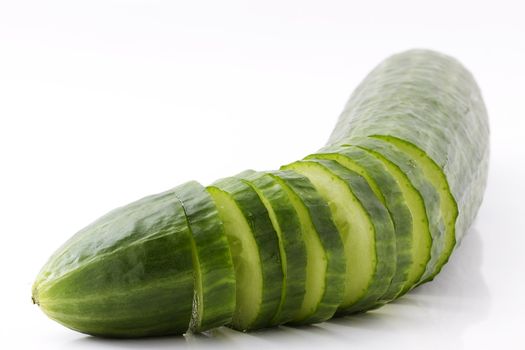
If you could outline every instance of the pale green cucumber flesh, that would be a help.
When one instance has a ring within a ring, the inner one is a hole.
[[[55,253],[41,271],[33,287],[33,300],[49,317],[66,326],[79,332],[107,337],[137,337],[170,334],[181,334],[187,330],[192,310],[193,284],[190,234],[183,209],[172,190],[156,195],[150,196],[110,212],[75,235]]]
[[[236,305],[232,321],[232,327],[239,330],[251,330],[266,326],[277,311],[280,301],[283,277],[277,234],[274,229],[266,208],[255,191],[248,184],[237,178],[232,177],[218,181],[207,188],[214,200],[225,228],[229,243],[235,269],[235,275],[237,284],[236,293]]]
[[[192,181],[175,188],[175,194],[182,204],[191,232],[195,279],[194,295],[192,317],[190,324],[190,331],[199,332],[224,325],[231,322],[235,306],[235,273],[229,246],[222,222],[213,200],[204,187],[196,182]]]
[[[343,245],[327,204],[319,195],[308,179],[292,171],[278,171],[270,173],[278,181],[288,194],[301,222],[302,239],[305,244],[307,257],[305,285],[306,291],[302,304],[291,323],[298,324],[321,322],[332,317],[342,300],[344,293],[345,265],[346,267]]]
[[[295,171],[309,178],[319,193],[328,203],[343,242],[346,258],[345,294],[342,302],[338,309],[338,313],[349,313],[362,311],[376,304],[377,300],[385,293],[395,272],[396,261],[394,228],[389,213],[373,192],[364,178],[355,172],[350,170],[331,160],[312,160],[295,162],[284,167]]]
[[[301,223],[288,195],[281,185],[269,174],[262,172],[245,172],[236,176],[247,183],[256,191],[266,208],[279,239],[279,248],[282,266],[283,280],[280,301],[278,309],[268,325],[279,325],[293,320],[304,299],[305,291],[306,265],[306,248],[301,236]]]
[[[343,166],[360,174],[367,180],[369,184],[376,184],[370,188],[377,187],[381,194],[385,204],[391,216],[395,228],[396,264],[395,274],[388,289],[381,298],[380,302],[383,303],[394,300],[403,289],[409,279],[409,274],[412,264],[412,257],[416,255],[413,243],[413,229],[412,216],[407,204],[406,199],[396,179],[378,159],[369,153],[359,148],[351,146],[340,146],[336,147],[323,148],[319,153],[310,155],[305,159],[328,159],[335,160]]]

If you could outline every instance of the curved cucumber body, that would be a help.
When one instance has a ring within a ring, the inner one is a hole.
[[[349,99],[326,146],[314,154],[274,171],[257,172],[249,171],[219,181],[206,188],[196,182],[190,182],[163,193],[145,198],[111,212],[76,234],[54,254],[40,272],[33,287],[33,301],[51,318],[76,331],[107,337],[134,337],[201,332],[225,325],[243,331],[281,324],[305,324],[325,321],[336,314],[356,313],[376,308],[402,295],[420,284],[431,280],[439,273],[475,217],[482,200],[488,171],[489,139],[488,120],[480,92],[470,73],[454,59],[433,51],[411,50],[391,57],[380,64],[365,78]]]

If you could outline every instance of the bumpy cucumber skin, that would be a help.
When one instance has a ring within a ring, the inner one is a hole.
[[[472,75],[455,59],[437,52],[425,50],[411,50],[393,56],[380,63],[361,83],[353,93],[346,105],[329,140],[328,145],[340,144],[355,136],[383,135],[396,137],[411,143],[426,153],[444,172],[459,208],[459,214],[456,225],[456,241],[459,242],[474,220],[482,200],[488,174],[489,148],[489,125],[486,110],[478,87]]]
[[[190,330],[194,332],[200,332],[231,323],[235,305],[235,274],[231,255],[226,235],[216,207],[213,200],[204,187],[195,181],[191,181],[175,188],[175,194],[182,204],[188,221],[192,239],[194,269],[196,273],[195,280],[199,279],[202,287],[202,294],[195,293],[193,303],[192,318],[190,324]]]
[[[432,184],[427,180],[417,162],[406,154],[391,144],[381,139],[371,138],[363,138],[357,137],[352,140],[352,143],[367,150],[378,153],[399,167],[422,196],[428,220],[428,225],[432,240],[431,257],[427,264],[426,269],[419,282],[422,283],[432,280],[442,266],[443,256],[449,256],[450,252],[445,251],[446,233],[446,229],[443,217],[440,210],[440,197],[437,191]]]
[[[217,181],[207,188],[215,188],[226,193],[235,201],[237,205],[251,229],[255,242],[257,246],[262,278],[262,290],[261,303],[256,318],[249,324],[244,324],[237,321],[242,318],[242,310],[236,308],[232,322],[232,327],[242,331],[258,329],[267,326],[269,321],[275,314],[279,306],[283,279],[283,275],[277,234],[274,229],[266,208],[253,188],[238,178],[232,177]]]
[[[309,212],[310,218],[317,233],[325,252],[326,263],[327,261],[325,280],[318,282],[324,284],[325,288],[322,297],[313,313],[305,318],[301,319],[295,319],[289,323],[297,324],[295,325],[321,322],[330,318],[334,315],[342,300],[344,293],[344,284],[346,269],[343,245],[338,231],[333,222],[330,210],[327,204],[319,195],[311,183],[307,178],[292,171],[283,170],[270,173],[284,186],[287,186],[300,200]]]
[[[408,272],[412,263],[412,256],[411,251],[413,246],[412,217],[411,213],[406,203],[402,192],[397,182],[380,161],[367,152],[359,148],[351,146],[341,146],[339,147],[325,148],[321,150],[316,154],[312,154],[304,159],[331,159],[342,163],[343,160],[352,164],[359,173],[369,179],[369,182],[374,182],[379,189],[381,193],[394,225],[396,242],[396,264],[395,273],[389,287],[381,297],[379,303],[386,303],[396,298],[400,294],[408,280]]]
[[[295,164],[307,163],[313,163],[324,168],[334,176],[345,182],[349,190],[354,195],[369,218],[374,230],[375,254],[376,265],[368,286],[366,291],[361,298],[351,305],[338,308],[337,315],[348,314],[364,311],[375,305],[388,288],[395,273],[396,261],[396,251],[394,227],[390,215],[385,207],[373,192],[368,183],[362,176],[332,160],[316,160],[312,159],[292,163],[283,168],[293,170]]]
[[[33,300],[49,317],[70,328],[83,333],[107,337],[138,337],[171,334],[181,334],[187,330],[192,310],[193,284],[190,234],[183,209],[172,190],[161,194],[150,196],[110,212],[76,234],[54,254],[40,272],[33,287]]]
[[[272,319],[268,322],[268,326],[283,324],[292,321],[304,298],[305,292],[306,262],[306,250],[305,245],[301,237],[301,225],[297,214],[287,194],[280,184],[269,174],[262,172],[245,172],[236,176],[254,188],[260,197],[265,199],[269,205],[268,210],[274,213],[275,220],[273,224],[280,233],[279,240],[283,273],[283,281],[279,307]]]

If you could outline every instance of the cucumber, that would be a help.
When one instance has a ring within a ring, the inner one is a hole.
[[[282,168],[292,170],[307,177],[312,182],[319,193],[328,203],[343,243],[346,257],[346,273],[344,298],[338,309],[338,314],[360,312],[374,305],[387,290],[394,275],[396,264],[395,237],[393,224],[386,208],[375,195],[365,179],[357,173],[344,167],[332,160],[312,160],[294,162]]]
[[[301,237],[301,225],[300,220],[286,191],[271,175],[264,172],[251,171],[236,175],[256,191],[267,210],[279,240],[279,249],[281,258],[283,279],[279,307],[267,326],[278,325],[292,321],[303,301],[305,294],[306,266],[307,261],[305,244]]]
[[[323,148],[319,153],[310,155],[304,159],[328,159],[335,160],[343,166],[360,174],[365,178],[376,195],[385,205],[391,216],[395,228],[396,264],[395,273],[388,289],[381,298],[382,303],[395,299],[402,291],[409,280],[410,271],[417,271],[412,264],[416,254],[414,240],[414,229],[418,229],[414,225],[409,207],[401,185],[398,181],[377,158],[362,149],[352,146],[342,147]],[[426,261],[421,263],[425,265]]]
[[[482,200],[488,173],[489,147],[489,123],[484,103],[478,87],[472,75],[454,58],[429,50],[409,50],[388,58],[376,67],[359,85],[348,101],[327,144],[331,145],[340,144],[353,137],[379,135],[395,137],[413,145],[422,151],[439,166],[446,178],[458,207],[458,216],[456,224],[456,241],[459,242],[474,219]]]
[[[227,178],[216,182],[207,188],[217,207],[227,235],[235,269],[236,289],[236,304],[232,322],[232,328],[243,331],[256,329],[267,326],[279,307],[283,280],[283,276],[278,239],[266,208],[255,191],[248,185],[238,178]]]
[[[200,332],[224,325],[243,330],[281,324],[304,324],[324,321],[337,313],[359,312],[377,307],[402,295],[421,283],[432,280],[439,272],[473,221],[482,200],[488,172],[489,150],[489,123],[479,89],[470,73],[454,59],[433,51],[411,50],[388,58],[369,74],[350,97],[325,148],[301,161],[285,167],[293,170],[243,173],[205,188],[196,182],[190,182],[163,193],[145,198],[109,213],[76,234],[53,255],[40,272],[33,287],[32,300],[51,318],[70,328],[89,334],[110,337],[133,337]],[[364,249],[348,245],[351,240]]]
[[[381,139],[373,138],[354,138],[351,142],[373,152],[378,153],[399,167],[418,191],[423,199],[425,210],[428,220],[428,229],[432,238],[431,258],[428,262],[424,273],[418,283],[423,283],[433,279],[436,273],[441,268],[440,263],[443,255],[448,257],[450,253],[445,250],[445,227],[442,215],[440,211],[440,198],[436,189],[425,177],[418,163],[413,160],[410,156],[400,151],[393,145]]]
[[[170,334],[181,334],[187,330],[192,310],[193,286],[193,271],[190,233],[182,207],[172,190],[157,195],[153,195],[112,211],[77,233],[56,252],[41,270],[33,286],[33,301],[51,318],[67,327],[83,333],[108,337],[137,337]]]
[[[192,315],[189,329],[194,332],[200,332],[231,323],[235,306],[235,273],[227,238],[217,209],[211,197],[202,185],[194,181],[192,181],[175,188],[175,194],[183,206],[191,234],[194,277],[195,282]]]
[[[305,324],[325,321],[333,316],[343,299],[346,268],[346,264],[343,245],[338,231],[332,220],[330,210],[327,204],[320,196],[307,178],[292,171],[278,171],[270,173],[286,191],[289,196],[294,207],[297,212],[301,223],[302,239],[305,243],[307,256],[305,284],[306,292],[301,306],[290,323],[295,324]]]

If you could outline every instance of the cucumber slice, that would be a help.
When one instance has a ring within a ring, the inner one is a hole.
[[[311,183],[307,178],[292,171],[278,171],[270,173],[286,191],[299,217],[301,223],[302,239],[305,244],[307,256],[305,285],[306,289],[305,295],[301,306],[291,322],[295,324],[304,324],[324,321],[332,317],[340,304],[344,295],[344,285],[346,269],[346,264],[343,246],[340,236],[332,220],[330,210],[327,204],[319,195]]]
[[[384,303],[393,300],[400,294],[407,283],[412,269],[412,274],[417,274],[417,265],[412,265],[413,257],[417,256],[416,247],[414,243],[414,236],[412,215],[403,191],[398,181],[377,158],[362,149],[353,146],[324,148],[317,153],[309,156],[305,159],[330,159],[336,161],[345,167],[358,173],[364,177],[376,194],[380,193],[379,199],[383,201],[391,216],[395,228],[396,250],[396,265],[395,274],[388,289],[379,302]]]
[[[228,243],[217,209],[211,197],[202,185],[194,181],[192,181],[175,188],[175,194],[182,204],[192,235],[193,266],[195,283],[192,316],[189,329],[194,332],[201,332],[230,323],[232,319],[235,306],[235,273]]]
[[[433,185],[425,178],[423,172],[417,163],[413,159],[393,145],[381,139],[373,138],[355,138],[352,142],[375,152],[379,153],[399,167],[407,176],[411,182],[421,195],[423,199],[428,220],[429,229],[432,239],[432,243],[431,258],[427,264],[425,272],[418,283],[423,283],[433,279],[436,273],[440,268],[438,266],[445,249],[445,227],[440,210],[440,197]],[[444,252],[448,256],[449,252]]]
[[[307,262],[305,245],[302,239],[300,220],[287,193],[279,183],[269,174],[262,172],[243,172],[237,176],[247,183],[256,191],[267,210],[279,240],[279,249],[281,258],[283,278],[279,308],[268,325],[279,325],[293,320],[303,301],[305,294],[306,264]]]
[[[33,287],[33,301],[51,318],[67,327],[83,333],[108,337],[137,337],[170,334],[181,334],[187,330],[192,310],[193,286],[191,240],[183,209],[172,190],[157,195],[153,195],[112,211],[77,233],[53,255],[40,272]]]
[[[221,180],[206,188],[214,200],[225,228],[226,235],[228,239],[235,269],[236,287],[236,304],[231,325],[235,329],[244,331],[256,329],[266,326],[277,311],[280,301],[283,277],[277,234],[274,229],[266,208],[254,190],[240,179],[232,177]]]
[[[307,177],[313,184],[319,193],[328,203],[336,225],[341,236],[344,247],[346,258],[345,294],[342,302],[338,309],[338,313],[350,313],[363,311],[375,304],[378,299],[386,292],[395,272],[396,260],[394,227],[388,211],[375,195],[365,179],[357,173],[344,167],[332,160],[297,161],[282,168],[294,171]]]
[[[359,85],[348,101],[329,140],[328,145],[341,144],[354,136],[386,135],[396,137],[411,143],[426,153],[444,172],[459,209],[459,214],[456,224],[456,238],[458,242],[471,224],[481,204],[488,173],[489,143],[489,124],[487,114],[480,91],[472,75],[463,65],[453,58],[440,53],[427,50],[410,50],[390,57],[379,64]]]
[[[456,242],[455,226],[458,215],[458,209],[457,204],[451,193],[449,185],[445,175],[438,165],[421,150],[414,145],[406,141],[390,136],[375,135],[373,136],[384,140],[391,143],[408,155],[415,161],[423,172],[423,176],[432,184],[439,194],[440,211],[445,227],[445,231],[443,252],[438,260],[434,274],[437,275],[448,260],[455,246]]]

